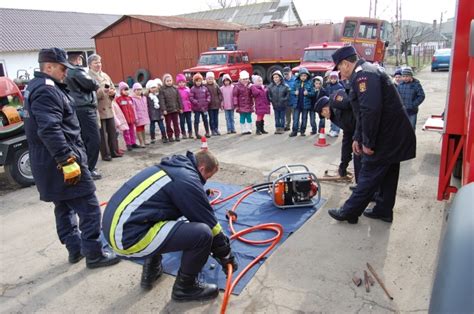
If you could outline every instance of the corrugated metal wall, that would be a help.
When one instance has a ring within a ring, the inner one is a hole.
[[[152,78],[162,77],[163,73],[170,73],[174,76],[187,68],[195,66],[200,53],[217,45],[217,31],[209,30],[181,29],[172,29],[128,17],[110,29],[95,38],[97,53],[102,56],[103,70],[111,76],[112,80],[116,83],[130,76],[134,77],[137,70],[141,68],[147,69],[150,73]]]

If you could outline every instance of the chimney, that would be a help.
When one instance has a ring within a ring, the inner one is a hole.
[[[433,21],[433,28],[434,30],[437,29],[437,21],[435,18]]]

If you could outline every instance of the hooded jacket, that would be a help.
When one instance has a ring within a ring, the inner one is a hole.
[[[299,76],[298,77],[295,81],[290,93],[296,97],[296,102],[293,104],[289,104],[294,108],[296,108],[298,104],[298,99],[299,95],[296,95],[296,91],[300,92],[299,91],[301,87],[302,88],[306,91],[307,91],[307,95],[303,95],[303,109],[306,110],[311,109],[312,105],[311,104],[311,98],[314,97],[314,88],[312,83],[310,79],[310,74],[306,68],[301,68],[299,72]],[[306,81],[302,81],[300,77],[303,73],[307,75],[307,77]]]
[[[222,101],[223,101],[222,93],[219,87],[215,81],[214,80],[214,84],[211,85],[207,84],[205,85],[209,91],[210,97],[209,109],[220,109]]]
[[[250,113],[254,111],[254,107],[250,85],[251,84],[245,85],[240,82],[239,82],[234,86],[233,93],[233,102],[237,112],[240,113]]]
[[[255,106],[255,112],[257,115],[270,114],[270,103],[267,96],[267,92],[266,88],[262,85],[257,85],[253,84],[251,87],[252,97],[253,95]]]
[[[290,94],[288,85],[284,84],[284,79],[280,71],[275,71],[272,76],[272,78],[275,74],[280,76],[281,79],[278,85],[273,82],[268,86],[268,96],[269,100],[273,106],[274,110],[285,110],[289,103],[289,94]]]
[[[209,104],[211,100],[210,95],[208,90],[205,86],[201,85],[200,86],[194,85],[191,89],[190,95],[190,99],[192,106],[192,111],[195,112],[207,112],[209,108]]]
[[[177,86],[179,87],[177,88],[181,99],[182,105],[183,107],[182,108],[183,112],[190,112],[192,107],[192,105],[190,99],[190,90],[187,86],[181,87]]]
[[[164,110],[168,113],[172,113],[180,111],[182,108],[182,104],[181,99],[179,95],[179,93],[176,87],[164,85],[160,90],[159,97],[160,108],[163,114]]]
[[[220,88],[221,92],[222,92],[223,100],[221,105],[222,109],[227,110],[234,110],[233,99],[233,90],[234,86],[230,77],[228,73],[223,76],[223,84]],[[230,84],[227,86],[224,84],[225,80],[229,80]]]
[[[423,89],[418,79],[413,79],[413,81],[407,83],[402,81],[397,87],[403,104],[406,109],[408,114],[411,115],[418,113],[418,108],[425,99],[425,94]]]
[[[112,196],[104,212],[102,224],[105,238],[117,254],[131,258],[145,258],[160,248],[168,237],[172,236],[178,226],[186,221],[177,219],[184,217],[191,222],[200,222],[206,224],[212,231],[213,236],[218,235],[222,229],[218,222],[204,189],[205,180],[198,171],[194,154],[187,152],[187,154],[163,158],[159,164],[144,169],[129,180]]]

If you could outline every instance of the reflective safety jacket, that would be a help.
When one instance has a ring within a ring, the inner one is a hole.
[[[197,169],[195,157],[190,151],[185,155],[176,155],[162,159],[160,164],[146,168],[127,181],[112,197],[108,203],[103,216],[103,230],[106,240],[117,254],[130,258],[141,258],[146,257],[158,250],[173,233],[180,224],[185,223],[183,217],[192,222],[200,222],[209,226],[214,237],[222,231],[204,189],[205,180]]]

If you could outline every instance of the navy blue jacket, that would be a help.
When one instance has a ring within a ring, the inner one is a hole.
[[[406,109],[408,114],[411,115],[418,113],[418,108],[425,99],[425,94],[423,89],[418,79],[413,79],[413,81],[408,83],[402,81],[397,87],[403,104]]]
[[[100,86],[98,82],[89,75],[84,68],[80,66],[77,66],[73,69],[68,69],[66,78],[65,83],[69,89],[69,93],[74,100],[75,110],[97,109],[97,99],[96,92]]]
[[[328,97],[329,97],[335,92],[338,90],[344,89],[344,86],[339,82],[334,83],[336,84],[331,84],[330,82],[326,85],[325,90]]]
[[[312,109],[312,105],[311,98],[314,97],[315,92],[314,90],[313,83],[309,79],[303,82],[303,89],[307,91],[308,93],[305,97],[303,94],[303,109],[308,110],[308,109]],[[293,104],[289,103],[291,107],[296,108],[297,106],[298,96],[296,96],[295,92],[300,90],[302,81],[298,78],[297,78],[294,83],[292,88],[291,89],[290,95],[295,97],[297,101]]]
[[[357,121],[356,133],[353,138],[365,146],[374,150],[374,154],[370,156],[363,155],[362,162],[377,164],[390,164],[414,158],[416,154],[416,140],[414,131],[410,123],[406,112],[403,106],[398,92],[390,77],[377,66],[366,62],[365,60],[359,60],[356,65],[350,79],[352,91],[350,94],[351,98],[351,102]]]
[[[292,76],[289,80],[285,79],[284,78],[284,83],[288,86],[288,90],[290,95],[289,97],[289,101],[288,105],[291,107],[295,107],[297,102],[297,98],[295,94],[290,92],[294,88],[295,80],[296,82],[296,78],[293,74]]]
[[[354,134],[356,126],[356,121],[355,117],[353,113],[352,106],[348,96],[347,101],[335,102],[330,105],[330,109],[331,113],[330,120],[342,129],[345,133],[349,133]]]
[[[176,221],[183,216],[191,222],[200,222],[208,225],[215,235],[219,234],[221,229],[204,189],[205,180],[197,169],[195,156],[189,151],[186,156],[176,155],[162,159],[161,163],[144,169],[129,180],[112,196],[104,212],[102,224],[106,240],[114,247],[110,237],[117,233],[113,228],[113,218],[121,215],[118,211],[120,207],[127,199],[139,201],[131,207],[127,221],[122,227],[121,243],[124,249],[132,247],[157,223],[167,221]],[[154,189],[150,183],[150,188],[140,192],[141,194],[133,192],[140,186],[154,180],[162,183]],[[173,234],[176,229],[183,221],[178,221],[167,232],[167,238]],[[161,171],[165,171],[165,176],[157,177]]]
[[[37,188],[40,194],[40,199],[44,201],[54,201],[71,199],[91,194],[96,190],[87,166],[87,159],[84,145],[80,135],[80,126],[72,105],[73,101],[67,92],[66,85],[55,80],[47,74],[40,72],[35,72],[35,78],[30,81],[25,92],[25,128],[29,149],[31,167]],[[80,182],[73,186],[65,184],[62,171],[57,168],[58,163],[65,162],[70,156],[75,156],[81,168],[82,173]]]
[[[318,100],[324,96],[328,96],[324,88],[322,88],[318,90],[314,89],[314,94],[312,98],[311,96],[311,105],[312,111],[315,111],[315,105]]]

